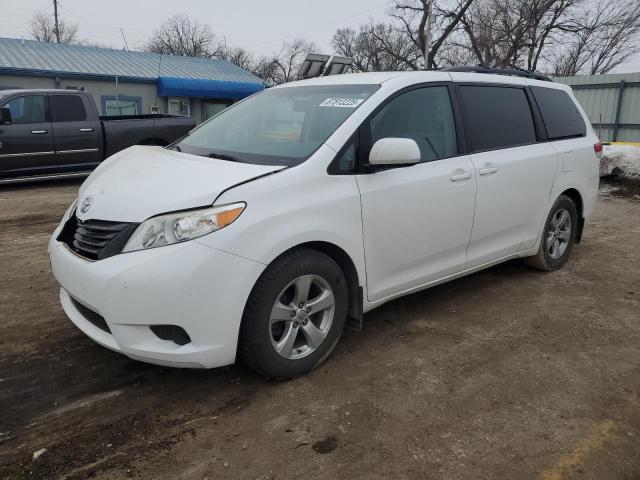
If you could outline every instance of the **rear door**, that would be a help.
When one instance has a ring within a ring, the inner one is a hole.
[[[361,195],[364,247],[366,264],[368,301],[375,301],[410,290],[459,272],[465,267],[466,251],[472,227],[476,190],[472,163],[468,155],[460,154],[462,149],[456,133],[455,110],[450,98],[450,89],[445,85],[435,86],[421,86],[399,94],[379,109],[363,127],[363,154],[366,159],[371,145],[381,138],[390,137],[410,138],[416,141],[421,151],[421,162],[413,166],[392,168],[358,175],[357,180]]]
[[[471,268],[494,261],[534,245],[537,239],[542,218],[547,214],[546,209],[556,171],[557,154],[550,143],[538,141],[542,135],[540,122],[535,120],[531,99],[525,87],[520,85],[464,84],[458,87],[464,120],[464,126],[477,180],[477,200],[473,228],[467,254],[468,259],[467,268]]]
[[[56,162],[59,166],[72,170],[85,170],[94,168],[101,160],[101,137],[98,122],[90,117],[82,96],[77,94],[50,94],[49,99],[53,132],[53,138],[56,154]]]
[[[51,125],[48,118],[47,94],[15,95],[0,106],[9,108],[12,115],[12,125],[0,125],[0,176],[17,176],[44,173],[55,167],[54,149]]]

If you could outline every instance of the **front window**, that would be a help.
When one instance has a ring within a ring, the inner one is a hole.
[[[228,159],[245,163],[294,166],[309,158],[344,121],[377,89],[378,85],[325,85],[276,88],[264,91],[228,108],[205,123],[176,145],[182,152]]]
[[[12,123],[16,124],[39,123],[46,122],[46,97],[43,95],[28,95],[14,98],[2,106],[10,109],[12,117]]]

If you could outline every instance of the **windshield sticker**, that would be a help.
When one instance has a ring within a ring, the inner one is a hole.
[[[320,107],[332,107],[351,108],[355,108],[361,104],[365,100],[356,98],[328,98],[318,105]]]

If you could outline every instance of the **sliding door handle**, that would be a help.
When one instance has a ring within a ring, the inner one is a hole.
[[[31,133],[35,135],[40,134],[45,134],[49,132],[46,130],[32,130]]]
[[[95,130],[92,128],[80,128],[79,131],[82,132],[92,132]]]
[[[498,168],[493,164],[489,163],[485,163],[478,171],[479,175],[487,175],[492,174],[498,171]]]

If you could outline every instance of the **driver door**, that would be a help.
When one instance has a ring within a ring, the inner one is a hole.
[[[10,109],[12,116],[12,123],[7,125],[0,125],[0,176],[20,176],[47,172],[56,167],[51,125],[47,113],[48,107],[46,94],[31,94],[15,96],[0,106]]]
[[[458,154],[459,149],[454,114],[449,89],[446,85],[416,87],[393,97],[377,111],[364,128],[366,158],[371,147],[376,140],[388,137],[410,138],[416,141],[421,151],[421,162],[412,166],[398,167],[357,175],[357,182],[360,190],[363,222],[363,237],[367,277],[368,301],[375,302],[411,290],[462,271],[466,262],[466,252],[471,233],[475,204],[476,187],[473,165],[469,156]]]

